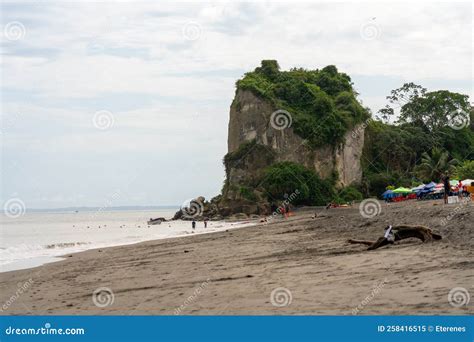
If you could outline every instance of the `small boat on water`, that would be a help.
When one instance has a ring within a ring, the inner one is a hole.
[[[154,218],[156,219],[150,218],[150,220],[146,222],[148,223],[146,224],[150,225],[158,225],[167,220],[162,217],[159,218]]]

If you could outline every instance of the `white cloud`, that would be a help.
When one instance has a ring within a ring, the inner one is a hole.
[[[357,86],[365,103],[375,111],[383,105],[385,96],[393,86],[387,79],[421,83],[425,80],[440,88],[455,84],[451,89],[467,93],[473,91],[469,85],[472,75],[472,7],[470,3],[344,3],[242,2],[217,1],[208,3],[160,2],[109,2],[32,4],[28,3],[2,4],[3,26],[10,21],[21,21],[27,30],[23,40],[7,41],[2,28],[2,111],[10,125],[4,138],[4,151],[25,165],[25,169],[44,175],[44,187],[66,172],[85,180],[95,178],[89,173],[97,158],[107,155],[113,158],[152,154],[161,160],[182,166],[179,178],[192,177],[195,163],[205,161],[203,172],[218,178],[202,180],[208,198],[220,189],[222,174],[221,158],[226,149],[228,112],[233,95],[236,78],[257,66],[262,59],[275,58],[284,70],[296,66],[318,69],[332,63],[349,75],[369,77],[380,84]],[[96,110],[110,110],[115,118],[114,127],[105,133],[94,130],[90,121]],[[155,176],[180,186],[166,202],[192,196],[169,168],[156,171]],[[81,164],[80,173],[55,162],[54,158],[68,154],[80,157],[71,162]],[[190,23],[199,24],[198,40],[190,40],[183,36],[183,28]],[[361,26],[368,23],[377,28],[377,39],[367,40],[360,35]],[[35,153],[47,158],[57,167],[48,171],[48,162],[36,167],[30,161]],[[12,189],[20,183],[14,172],[6,174]],[[142,180],[144,184],[155,181],[151,176]],[[114,188],[113,180],[100,186]],[[133,173],[133,162],[128,167],[124,173]],[[92,202],[94,194],[92,190],[87,196]]]

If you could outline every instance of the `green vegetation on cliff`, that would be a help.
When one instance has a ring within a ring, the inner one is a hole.
[[[266,169],[261,185],[270,202],[281,200],[293,193],[297,192],[299,196],[294,196],[293,205],[325,205],[334,197],[334,183],[330,180],[323,180],[312,170],[308,169],[302,165],[290,162],[282,162],[270,166]]]
[[[357,200],[369,195],[378,196],[391,186],[401,186],[410,187],[431,181],[440,181],[440,177],[446,173],[457,179],[474,179],[474,113],[469,103],[468,96],[444,90],[429,92],[424,88],[413,83],[404,84],[401,88],[393,90],[387,98],[389,104],[378,112],[378,116],[374,118],[358,101],[349,76],[338,72],[335,66],[329,66],[319,70],[292,69],[288,71],[280,71],[277,61],[266,60],[252,72],[247,73],[237,84],[237,89],[248,90],[272,103],[275,108],[287,110],[292,115],[294,131],[314,147],[340,143],[345,133],[359,123],[365,123],[365,142],[361,160],[363,175],[362,184],[353,184],[341,189],[336,187],[338,176],[334,175],[324,180],[313,170],[292,162],[278,162],[272,149],[253,140],[242,144],[237,150],[224,156],[227,178],[223,193],[229,189],[229,176],[232,170],[237,169],[232,190],[246,200],[252,202],[261,201],[264,197],[270,204],[282,201],[298,189],[298,194],[291,202],[296,205],[325,205],[330,202],[340,203]],[[257,172],[246,174],[246,165],[252,165]]]
[[[276,60],[265,60],[252,72],[246,73],[244,77],[236,83],[238,89],[251,91],[256,95],[268,100],[278,109],[283,109],[291,113],[295,133],[308,141],[311,146],[318,147],[327,144],[333,144],[341,143],[345,133],[356,124],[365,121],[369,116],[369,111],[363,108],[356,98],[357,94],[353,89],[350,77],[344,73],[340,73],[335,66],[328,66],[320,70],[307,70],[300,68],[295,68],[288,71],[281,71]]]

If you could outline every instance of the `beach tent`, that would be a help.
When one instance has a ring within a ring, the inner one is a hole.
[[[426,186],[425,184],[425,189],[429,188],[433,188],[437,185],[436,184],[435,182],[432,182],[428,183]]]
[[[433,192],[436,185],[437,184],[433,182],[429,182],[431,183],[426,184],[422,190],[421,189],[420,193],[425,195],[429,193]]]
[[[400,194],[407,194],[412,193],[412,190],[407,188],[401,187],[398,188],[394,190],[393,189],[393,193]]]
[[[437,193],[439,193],[444,192],[444,184],[442,183],[438,183],[434,188],[434,192]]]
[[[466,180],[461,181],[462,185],[465,186],[470,186],[472,182],[473,184],[474,182],[474,180],[470,179],[466,179]]]
[[[382,194],[382,198],[384,198],[385,199],[394,197],[393,191],[391,190],[387,190]]]
[[[418,186],[411,189],[411,191],[417,193],[421,191],[425,186],[425,184],[422,184]]]

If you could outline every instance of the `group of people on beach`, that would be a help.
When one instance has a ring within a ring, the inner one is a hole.
[[[461,181],[459,180],[458,184],[456,185],[454,190],[451,189],[450,179],[449,175],[442,175],[442,180],[444,188],[444,204],[448,204],[448,197],[451,195],[456,195],[461,199],[465,196],[469,196],[469,193],[467,189],[467,185],[463,185]]]
[[[197,224],[195,220],[192,220],[191,226],[192,224],[192,229],[195,230],[196,228],[196,224]],[[203,220],[204,224],[204,228],[207,228],[208,223],[208,219],[207,218]]]

